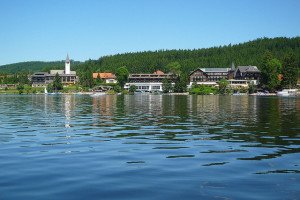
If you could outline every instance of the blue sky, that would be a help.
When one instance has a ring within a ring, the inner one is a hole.
[[[102,56],[128,52],[165,49],[188,49],[201,48],[245,42],[261,37],[291,37],[300,36],[300,0],[294,0],[0,0],[0,65],[24,61],[38,60],[45,61],[64,60],[68,52],[73,60],[97,59]]]

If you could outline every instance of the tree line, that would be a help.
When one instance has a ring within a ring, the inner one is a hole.
[[[296,56],[296,64],[299,69],[300,65],[300,37],[290,38],[281,37],[272,39],[266,38],[261,38],[253,41],[232,45],[231,44],[223,46],[209,48],[188,50],[166,50],[150,51],[131,53],[127,53],[101,57],[97,60],[90,60],[76,66],[76,70],[80,70],[85,66],[89,66],[93,71],[102,72],[109,71],[115,73],[119,67],[126,66],[130,74],[131,73],[152,73],[157,70],[168,71],[168,64],[174,62],[178,62],[181,66],[184,73],[189,73],[199,67],[229,67],[233,61],[236,66],[254,65],[259,67],[263,64],[262,59],[265,52],[269,51],[273,56],[282,61],[286,53],[293,52]]]
[[[232,45],[231,44],[223,46],[208,48],[188,50],[166,50],[150,51],[131,53],[118,54],[110,56],[106,56],[102,57],[97,60],[88,60],[84,62],[77,62],[73,61],[71,66],[73,70],[77,71],[80,79],[80,84],[85,87],[90,88],[97,84],[92,78],[92,72],[112,72],[116,74],[125,73],[119,70],[124,66],[129,73],[152,73],[157,70],[161,70],[165,72],[173,72],[177,74],[181,74],[176,87],[178,91],[183,90],[177,85],[181,85],[188,80],[188,76],[190,72],[200,67],[229,67],[233,61],[236,66],[251,65],[257,66],[262,71],[262,86],[270,90],[275,90],[284,87],[290,87],[295,84],[295,77],[291,78],[291,73],[298,78],[300,69],[300,37],[289,38],[281,37],[276,38],[261,38],[248,42]],[[40,63],[32,62],[21,63],[10,66],[0,66],[0,83],[16,83],[24,81],[25,76],[37,71],[48,71],[51,69],[63,69],[64,61],[52,62],[47,65],[47,62]]]

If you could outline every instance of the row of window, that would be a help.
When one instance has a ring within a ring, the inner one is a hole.
[[[40,83],[48,81],[51,81],[55,78],[50,77],[44,78],[46,77],[33,77],[32,80],[32,82],[36,82]],[[76,81],[76,77],[62,77],[62,82],[74,82]]]
[[[214,76],[210,77],[207,77],[209,78],[203,77],[193,77],[193,82],[202,81],[218,81],[222,79],[226,78],[228,77],[220,76]]]
[[[137,86],[137,89],[140,90],[149,90],[150,86]],[[161,87],[159,86],[152,86],[152,88],[151,86],[152,90],[160,90]]]

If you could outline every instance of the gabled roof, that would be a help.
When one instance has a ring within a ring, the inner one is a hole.
[[[117,77],[112,73],[93,73],[93,77],[94,79],[98,78],[98,74],[100,78],[103,79],[114,79]]]
[[[238,70],[242,73],[249,72],[260,72],[256,66],[238,66],[237,69]]]
[[[158,70],[154,72],[154,74],[163,75],[165,73],[159,70]]]
[[[232,69],[230,68],[197,68],[196,70],[192,71],[189,75],[193,74],[195,71],[200,70],[205,73],[221,72],[228,72]]]
[[[227,72],[231,70],[231,68],[199,68],[204,72]]]

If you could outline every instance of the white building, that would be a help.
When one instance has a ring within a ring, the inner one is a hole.
[[[171,83],[175,83],[174,82],[177,77],[176,75],[169,73],[166,74],[161,71],[158,70],[152,74],[130,74],[128,78],[128,84],[127,82],[124,86],[124,89],[129,89],[131,85],[135,85],[136,87],[136,91],[141,92],[162,92],[163,90],[162,86],[165,79],[168,79]]]

